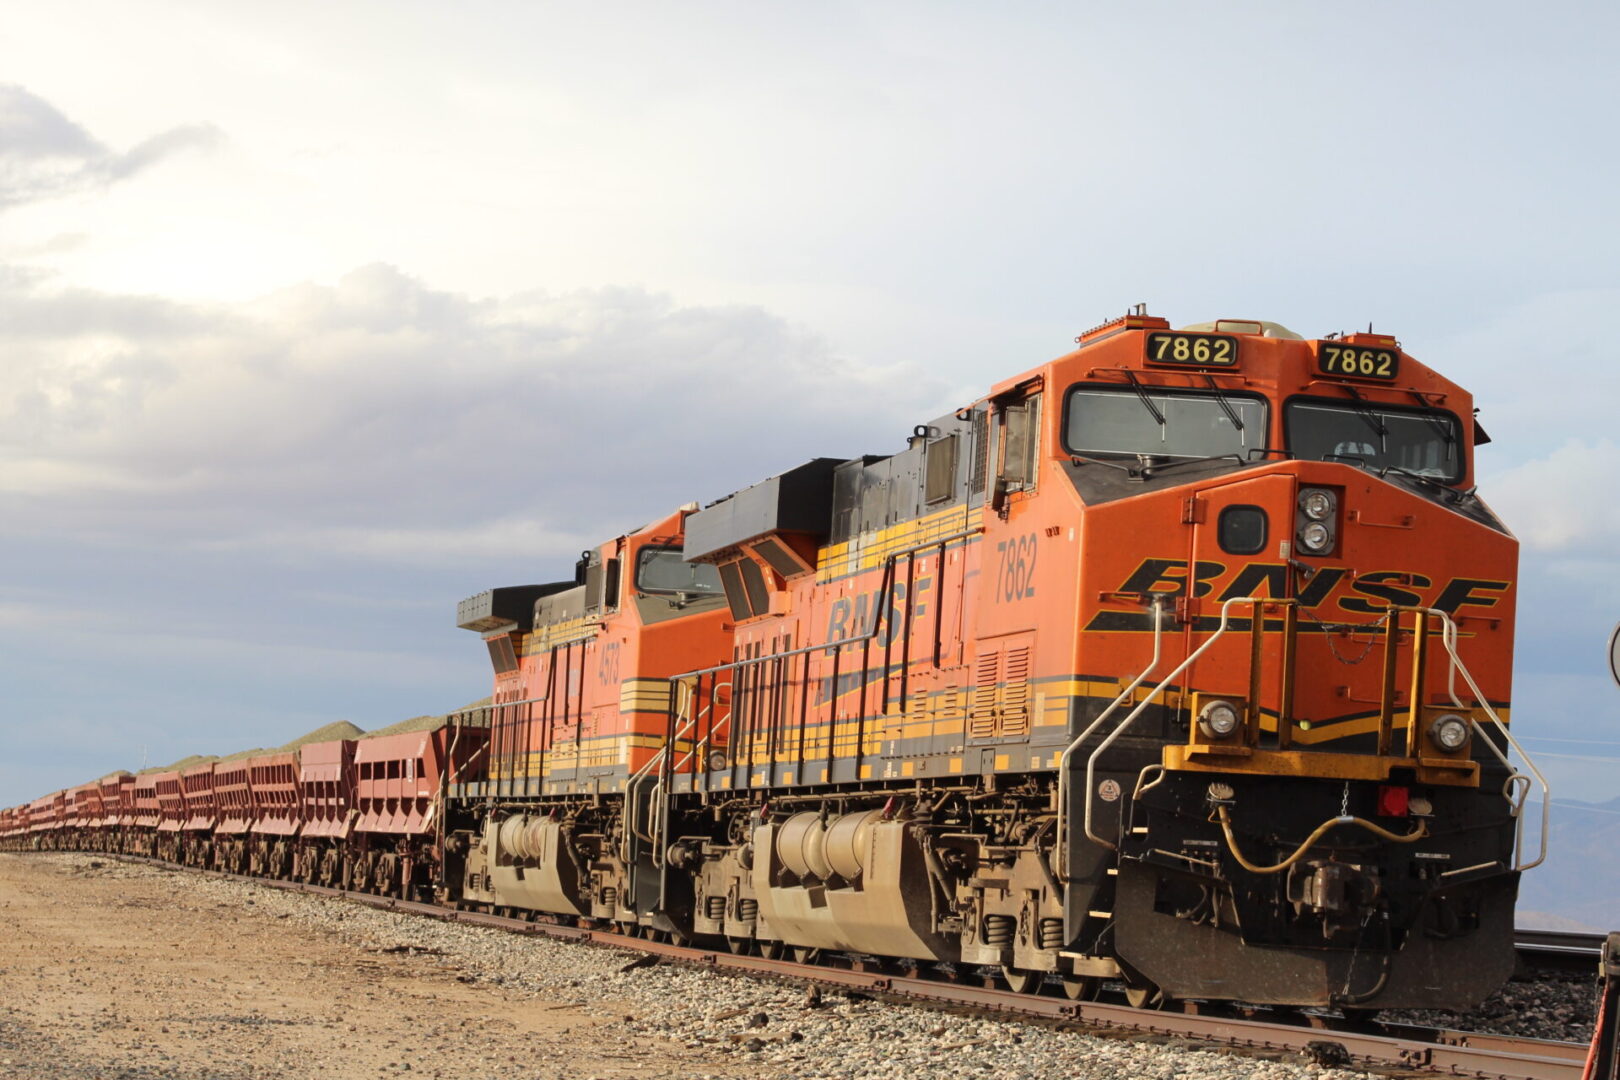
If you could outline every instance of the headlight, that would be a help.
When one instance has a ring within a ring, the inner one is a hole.
[[[1299,505],[1304,514],[1313,521],[1325,521],[1334,511],[1334,498],[1330,492],[1320,489],[1309,489],[1301,496]]]
[[[1212,738],[1225,738],[1231,735],[1237,728],[1240,718],[1237,708],[1231,703],[1220,700],[1214,700],[1205,705],[1199,714],[1199,726],[1206,736]]]
[[[1317,521],[1308,522],[1300,531],[1299,536],[1301,544],[1309,551],[1319,553],[1326,551],[1331,545],[1331,533],[1326,525]]]
[[[1437,718],[1431,725],[1429,731],[1430,738],[1437,747],[1446,752],[1454,752],[1460,749],[1467,740],[1469,732],[1469,723],[1463,718],[1455,714],[1446,714]]]

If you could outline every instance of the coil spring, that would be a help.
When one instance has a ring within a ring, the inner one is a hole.
[[[614,886],[603,886],[600,892],[600,902],[602,906],[612,910],[616,909],[617,891]]]
[[[982,938],[985,944],[995,946],[1004,946],[1012,944],[1017,921],[1011,915],[985,915]]]
[[[706,916],[709,920],[718,921],[724,918],[726,902],[724,895],[710,895],[705,898]]]
[[[740,921],[749,922],[756,920],[758,908],[758,900],[750,898],[739,898],[737,906],[737,916]]]
[[[1040,919],[1038,926],[1038,946],[1043,949],[1057,949],[1062,947],[1064,943],[1064,922],[1062,918],[1052,917]]]

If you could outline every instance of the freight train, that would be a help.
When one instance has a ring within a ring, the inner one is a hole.
[[[693,504],[583,552],[569,580],[490,589],[459,604],[456,624],[481,636],[494,668],[490,702],[448,717],[421,746],[376,754],[305,745],[300,761],[212,767],[213,803],[190,772],[62,792],[0,818],[10,846],[121,843],[176,858],[387,891],[801,959],[847,956],[952,974],[992,968],[1019,992],[1050,985],[1082,999],[1111,984],[1140,1006],[1186,998],[1355,1009],[1472,1007],[1509,975],[1517,877],[1545,857],[1547,826],[1526,830],[1528,796],[1547,786],[1508,730],[1517,542],[1474,489],[1475,448],[1487,441],[1468,392],[1372,331],[1305,339],[1272,322],[1227,319],[1178,329],[1139,308],[1080,335],[1072,352],[993,386],[980,399],[916,427],[894,455],[815,459],[703,507]]]

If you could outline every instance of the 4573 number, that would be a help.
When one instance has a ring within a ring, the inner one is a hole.
[[[1015,602],[1035,595],[1034,578],[1038,548],[1036,535],[1032,533],[1025,536],[998,542],[997,549],[999,566],[994,598],[999,602]]]

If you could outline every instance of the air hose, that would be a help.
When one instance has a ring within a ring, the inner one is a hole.
[[[1386,840],[1396,843],[1412,843],[1428,835],[1427,824],[1420,821],[1411,833],[1404,835],[1395,833],[1363,818],[1347,815],[1331,818],[1320,825],[1283,861],[1268,867],[1258,865],[1249,861],[1239,849],[1233,832],[1227,807],[1217,806],[1216,817],[1223,831],[1227,845],[1233,857],[1244,869],[1257,874],[1271,874],[1285,870],[1299,860],[1329,830],[1340,825],[1356,825]]]

